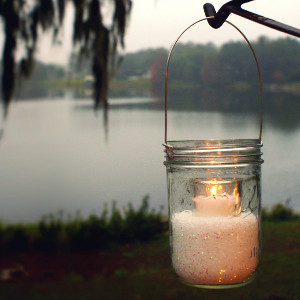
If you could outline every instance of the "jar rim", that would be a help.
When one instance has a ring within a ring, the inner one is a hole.
[[[259,139],[212,139],[208,140],[172,140],[167,142],[167,146],[171,148],[172,149],[184,149],[188,150],[197,148],[202,149],[226,148],[239,147],[245,148],[246,147],[262,147],[263,145],[261,140]]]
[[[261,151],[262,143],[260,139],[235,139],[215,140],[186,140],[170,141],[165,146],[166,160],[165,165],[169,164],[202,165],[242,165],[252,163],[263,163],[261,157],[263,153]]]

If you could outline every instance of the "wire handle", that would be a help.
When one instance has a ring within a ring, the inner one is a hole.
[[[166,69],[165,86],[165,143],[163,144],[166,148],[166,151],[168,155],[172,148],[172,146],[167,144],[167,98],[168,76],[168,71],[171,57],[174,49],[177,43],[184,33],[190,29],[190,28],[199,23],[205,20],[207,20],[215,17],[206,17],[195,22],[188,27],[181,33],[172,46],[168,56]],[[259,139],[261,142],[262,134],[262,84],[261,73],[257,57],[253,48],[250,42],[240,29],[230,22],[226,20],[225,22],[227,23],[236,29],[243,37],[249,46],[251,50],[255,60],[258,72],[260,88],[260,124]]]

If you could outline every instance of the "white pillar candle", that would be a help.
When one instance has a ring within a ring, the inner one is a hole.
[[[193,212],[195,216],[203,216],[207,217],[220,216],[230,216],[240,213],[240,199],[233,195],[229,195],[226,193],[221,194],[206,196],[199,196],[192,198],[193,202],[194,202],[197,210]]]
[[[192,211],[184,211],[179,213],[175,213],[172,218],[172,239],[173,245],[172,258],[173,266],[177,274],[185,281],[192,284],[211,285],[223,285],[239,283],[246,281],[254,272],[258,263],[258,254],[259,234],[258,221],[255,215],[247,213],[241,213],[237,216],[233,217],[226,216],[200,217],[192,213]]]

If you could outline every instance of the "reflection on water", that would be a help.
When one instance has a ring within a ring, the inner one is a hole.
[[[152,207],[167,206],[167,196],[165,170],[163,164],[164,115],[162,101],[151,99],[115,99],[110,101],[110,108],[107,116],[102,111],[94,112],[92,102],[85,99],[68,100],[65,96],[63,99],[39,101],[20,101],[12,104],[0,148],[0,219],[14,221],[38,219],[43,214],[57,211],[61,209],[73,213],[79,208],[84,215],[96,211],[100,212],[105,202],[117,200],[122,206],[129,202],[138,205],[146,194],[150,194],[150,203]],[[281,119],[269,112],[264,119],[263,141],[264,163],[262,167],[263,175],[263,205],[267,206],[291,197],[293,205],[299,207],[300,192],[298,183],[299,179],[300,127],[298,118]],[[191,108],[191,105],[177,107],[170,101],[169,122],[170,138],[177,139],[242,138],[256,138],[258,134],[258,118],[255,114],[239,113],[201,112]]]
[[[260,107],[258,91],[244,92],[235,92],[223,90],[218,90],[213,92],[210,88],[209,92],[203,91],[200,94],[198,90],[193,94],[188,93],[189,97],[188,100],[184,94],[180,94],[174,95],[169,102],[169,109],[173,110],[188,111],[218,111],[241,114],[240,113],[252,114],[259,118]],[[297,129],[300,124],[299,112],[300,110],[300,94],[296,94],[283,92],[272,93],[268,92],[263,92],[263,112],[264,118],[271,122],[273,126],[279,129],[288,131],[290,130]]]
[[[242,90],[234,90],[229,88],[207,89],[201,89],[196,86],[189,86],[188,90],[183,88],[179,89],[169,89],[168,110],[191,111],[216,111],[252,114],[259,118],[259,112],[260,108],[259,99],[259,89]],[[275,92],[271,92],[269,88],[263,91],[263,106],[264,120],[268,119],[268,122],[271,122],[273,126],[281,130],[289,131],[297,128],[300,124],[299,112],[300,108],[300,95],[292,92],[287,92],[282,89],[275,90]],[[17,92],[17,97],[18,101],[30,100],[59,99],[74,99],[78,102],[77,109],[93,109],[94,105],[91,101],[92,96],[90,90],[81,85],[74,89],[47,89],[40,86],[23,84],[21,89]],[[164,104],[162,99],[156,99],[148,97],[136,97],[132,96],[129,98],[113,98],[109,100],[110,109],[122,109],[126,108],[145,109],[164,109]],[[86,101],[81,100],[86,99]]]

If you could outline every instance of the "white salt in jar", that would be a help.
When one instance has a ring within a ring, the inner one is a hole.
[[[261,190],[261,165],[263,161],[261,157],[261,148],[262,144],[260,139],[245,139],[243,140],[173,141],[167,143],[172,148],[166,148],[167,152],[165,164],[167,168],[170,236],[171,254],[173,267],[178,276],[186,283],[194,286],[208,288],[227,288],[241,286],[246,284],[253,280],[259,262],[260,246],[260,212]]]

